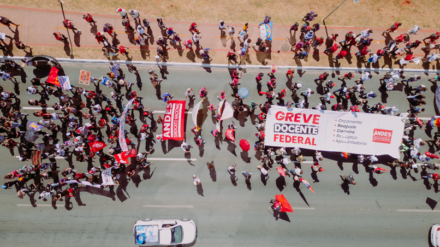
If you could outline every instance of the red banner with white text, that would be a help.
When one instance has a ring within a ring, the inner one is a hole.
[[[185,109],[186,101],[171,100],[167,102],[166,109],[163,120],[163,140],[170,140],[168,139],[177,140],[184,140],[184,125]]]

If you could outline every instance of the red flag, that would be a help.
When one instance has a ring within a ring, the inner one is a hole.
[[[236,132],[232,129],[229,129],[225,131],[225,134],[226,138],[234,142],[235,142],[234,132]]]
[[[47,80],[46,81],[46,82],[54,85],[57,86],[61,87],[61,85],[59,81],[58,80],[58,71],[59,71],[56,67],[52,67]]]
[[[275,195],[275,200],[281,203],[282,206],[280,212],[294,212],[291,206],[287,200],[284,196],[283,194],[279,195]]]
[[[125,153],[126,157],[136,157],[136,150],[132,149],[130,150],[129,150],[126,152]]]
[[[284,177],[286,176],[286,174],[283,168],[284,167],[277,167],[277,170],[280,175]]]
[[[122,153],[114,155],[115,158],[118,163],[123,164],[129,164],[128,157],[127,157],[125,152]]]
[[[106,147],[107,146],[104,142],[98,141],[96,141],[92,143],[91,142],[90,147],[94,150],[96,151],[94,152],[99,151]]]

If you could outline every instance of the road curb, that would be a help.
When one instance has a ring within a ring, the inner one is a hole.
[[[254,69],[258,69],[269,70],[273,66],[255,65],[243,65],[219,64],[197,63],[164,62],[159,63],[150,61],[137,61],[115,60],[110,61],[113,62],[129,64],[133,63],[137,65],[158,65],[162,66],[183,67],[191,67],[214,68],[229,68]],[[382,72],[395,71],[399,69],[385,68],[365,68],[343,67],[329,67],[307,66],[278,66],[277,65],[278,69],[287,70],[291,68],[298,70],[315,70],[348,71],[354,71],[361,72],[365,71],[374,72]],[[96,59],[79,59],[59,58],[55,58],[61,63],[89,63],[108,64],[110,60]],[[436,73],[440,73],[440,70],[411,69],[403,69],[403,71],[408,72]],[[20,60],[25,57],[8,57],[4,56],[0,59]]]

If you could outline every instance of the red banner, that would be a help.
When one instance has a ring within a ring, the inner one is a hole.
[[[163,140],[169,140],[167,139],[178,140],[184,140],[184,125],[185,109],[186,101],[171,100],[167,102],[166,111],[163,120]]]
[[[54,85],[57,86],[61,87],[61,85],[58,79],[58,71],[59,71],[56,67],[52,67],[47,80],[46,81],[46,82]]]
[[[98,141],[96,141],[92,143],[91,142],[90,146],[95,152],[98,151],[102,150],[103,148],[107,146],[104,142]]]

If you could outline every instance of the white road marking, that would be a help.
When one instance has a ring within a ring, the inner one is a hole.
[[[17,206],[34,206],[31,204],[17,204]],[[47,204],[39,204],[35,206],[38,206],[36,207],[41,206],[48,206],[49,207],[53,205]]]
[[[165,113],[165,111],[153,111],[153,113]],[[192,114],[192,112],[184,112],[187,114]]]
[[[315,210],[315,208],[311,208],[299,207],[292,207],[293,210]]]
[[[147,156],[147,160],[150,161],[150,160],[161,161],[195,161],[198,159],[194,159],[178,158],[148,158]]]
[[[55,159],[66,159],[66,157],[60,156],[56,156]],[[14,157],[18,158],[21,156],[16,156]],[[43,163],[44,163],[44,162],[43,161]]]
[[[418,118],[421,120],[431,120],[431,118]],[[410,120],[415,120],[415,118],[411,117],[406,119],[408,120],[412,119]]]
[[[43,107],[22,107],[23,110],[43,110],[43,108]],[[51,107],[48,107],[44,108],[46,110],[53,110],[55,109]]]
[[[440,212],[440,210],[429,210],[413,209],[398,209],[395,211],[400,212]]]
[[[194,208],[194,206],[192,205],[143,205],[143,207],[152,208]]]

